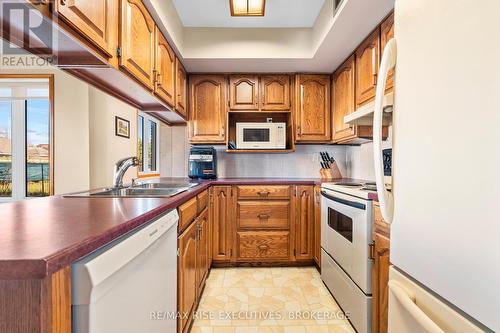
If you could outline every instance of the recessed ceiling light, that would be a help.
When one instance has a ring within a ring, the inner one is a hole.
[[[265,8],[265,0],[229,0],[231,12],[231,16],[264,16]]]

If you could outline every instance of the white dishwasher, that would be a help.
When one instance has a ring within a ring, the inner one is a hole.
[[[131,232],[72,264],[72,303],[73,333],[133,333],[142,332],[155,333],[176,332],[177,290],[177,233],[178,215],[176,210],[172,210],[144,226]]]

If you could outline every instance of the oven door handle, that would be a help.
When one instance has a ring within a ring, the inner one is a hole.
[[[332,196],[327,194],[325,191],[321,191],[321,195],[330,200],[349,206],[355,208],[363,210],[366,210],[366,205],[361,203],[347,200],[335,197]]]

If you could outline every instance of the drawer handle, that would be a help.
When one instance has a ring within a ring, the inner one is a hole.
[[[266,219],[266,220],[270,218],[270,215],[266,214],[261,214],[257,215],[258,218],[262,220],[262,219]]]
[[[266,196],[266,197],[271,193],[268,191],[260,191],[256,193],[260,196]]]
[[[263,251],[267,250],[268,248],[269,250],[269,246],[267,245],[259,245],[258,248]]]

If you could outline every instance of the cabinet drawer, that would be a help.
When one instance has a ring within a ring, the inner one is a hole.
[[[208,190],[205,191],[197,195],[197,200],[198,214],[200,214],[208,205],[209,196],[208,194]]]
[[[270,186],[260,185],[256,186],[252,185],[253,186],[237,186],[238,194],[238,199],[286,199],[290,198],[290,186]]]
[[[185,203],[180,206],[179,206],[178,210],[179,216],[179,231],[183,230],[196,218],[197,214],[197,200],[196,196]]]
[[[289,229],[290,213],[290,201],[275,201],[267,200],[265,201],[240,201],[237,205],[237,214],[238,228],[241,229]]]
[[[237,232],[237,259],[240,261],[246,261],[255,259],[266,260],[288,260],[290,255],[289,250],[289,237],[290,235],[288,231],[261,231],[259,232]]]

